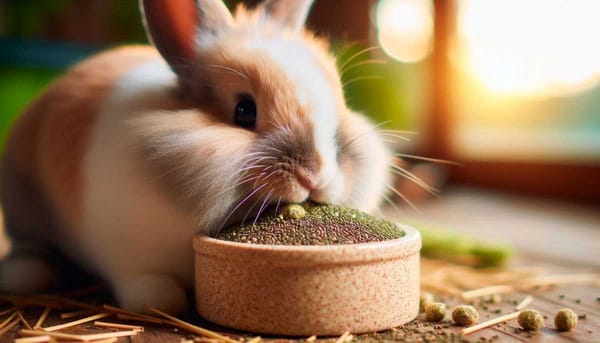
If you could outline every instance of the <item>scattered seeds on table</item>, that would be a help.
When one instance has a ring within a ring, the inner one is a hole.
[[[421,292],[420,299],[420,307],[419,305],[420,312],[425,312],[426,306],[435,302],[435,299],[433,294],[428,292]]]
[[[425,317],[427,321],[432,322],[439,322],[443,320],[446,314],[446,305],[442,303],[437,302],[433,302],[433,303],[427,305],[425,309]]]
[[[538,311],[534,310],[524,310],[519,313],[518,320],[519,325],[524,329],[530,331],[538,331],[544,324],[544,319],[542,315]]]
[[[567,308],[563,308],[558,311],[555,316],[554,320],[557,330],[562,331],[569,331],[576,327],[578,321],[577,316],[573,310]]]
[[[492,294],[494,295],[491,295],[484,300],[485,303],[490,304],[498,304],[502,302],[502,298],[501,295],[497,294]]]
[[[478,312],[473,306],[469,305],[460,305],[455,307],[452,313],[452,317],[455,323],[460,326],[469,326],[474,324],[478,322],[479,316]]]

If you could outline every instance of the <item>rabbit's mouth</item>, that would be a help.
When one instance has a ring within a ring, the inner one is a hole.
[[[276,180],[273,179],[256,193],[268,204],[295,203],[301,203],[307,201],[311,201],[324,204],[336,204],[340,203],[342,197],[344,185],[344,177],[335,177],[330,180],[324,185],[320,185],[313,180],[308,179],[295,175],[287,174]]]
[[[306,167],[288,157],[269,157],[271,163],[259,163],[247,168],[247,173],[242,182],[246,180],[250,180],[247,184],[251,191],[255,191],[258,198],[264,199],[265,203],[281,202],[292,203],[297,203],[305,201],[309,199],[311,194],[320,189],[319,180],[319,175],[313,171],[314,169]]]
[[[270,203],[300,203],[309,199],[312,191],[312,189],[307,188],[306,180],[301,181],[286,172],[285,174],[276,179],[274,178],[259,191],[261,198]]]

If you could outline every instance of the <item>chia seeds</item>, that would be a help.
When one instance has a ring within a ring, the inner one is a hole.
[[[307,208],[303,216],[296,218],[289,216],[285,216],[281,213],[273,213],[260,219],[254,224],[250,224],[228,228],[219,233],[216,238],[229,241],[256,244],[281,245],[332,245],[361,243],[382,241],[400,238],[404,236],[405,232],[395,224],[372,216],[363,212],[338,206],[326,205],[314,205]],[[302,208],[298,205],[290,205],[295,206]]]

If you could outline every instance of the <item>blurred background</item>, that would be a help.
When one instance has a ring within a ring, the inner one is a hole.
[[[537,254],[568,256],[572,261],[598,265],[600,258],[600,84],[600,21],[596,20],[600,9],[599,1],[529,0],[445,0],[317,0],[307,26],[331,38],[333,51],[337,54],[349,104],[389,131],[385,133],[399,155],[409,162],[401,173],[418,176],[437,189],[426,192],[413,180],[398,184],[398,189],[408,196],[419,210],[401,210],[392,214],[408,221],[452,227],[473,234],[506,239]],[[2,142],[10,124],[22,109],[55,78],[71,65],[97,51],[121,44],[146,43],[136,0],[0,0],[0,128]],[[556,245],[539,243],[547,236],[555,237]],[[239,1],[225,1],[232,9]],[[440,193],[439,197],[429,197],[429,193]]]

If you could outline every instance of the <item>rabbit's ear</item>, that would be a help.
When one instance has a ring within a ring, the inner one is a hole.
[[[221,0],[140,0],[140,5],[147,34],[150,40],[169,64],[173,70],[179,74],[185,73],[187,66],[194,61],[196,39],[203,35],[214,35],[220,30],[230,26],[233,20],[229,11]]]
[[[200,35],[216,35],[218,32],[231,26],[233,22],[233,17],[222,0],[195,0],[199,20],[197,30]]]
[[[299,31],[303,28],[314,0],[266,0],[263,4],[264,12],[270,17],[280,22],[284,25],[295,31]]]

